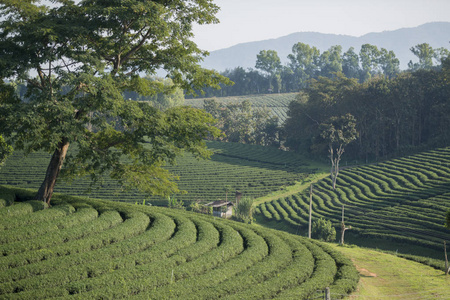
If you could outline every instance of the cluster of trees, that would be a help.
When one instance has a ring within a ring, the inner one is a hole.
[[[316,80],[312,80],[310,86],[299,95],[298,99],[290,104],[288,115],[284,128],[286,136],[286,146],[296,149],[302,149],[319,153],[326,151],[329,144],[320,136],[323,131],[323,124],[327,124],[332,118],[351,114],[355,119],[357,140],[346,147],[347,158],[362,158],[366,160],[377,160],[381,157],[405,154],[418,147],[429,146],[444,146],[450,144],[450,107],[449,103],[450,95],[450,58],[443,61],[440,68],[421,69],[414,72],[404,72],[391,79],[387,77],[377,77],[360,84],[357,79],[347,77],[340,72],[333,78],[321,77]]]
[[[214,125],[219,128],[223,134],[217,139],[228,142],[236,142],[248,144],[255,144],[267,146],[279,145],[279,133],[278,118],[271,116],[270,112],[267,108],[253,109],[250,100],[245,100],[239,103],[222,104],[214,99],[204,100],[204,109],[214,117],[218,122]]]
[[[399,67],[400,63],[394,52],[369,44],[363,44],[358,54],[352,46],[345,53],[340,45],[333,46],[322,53],[315,47],[299,42],[292,47],[292,53],[288,55],[289,64],[283,66],[276,50],[261,50],[256,58],[255,69],[244,70],[241,66],[221,73],[235,83],[233,86],[222,86],[221,90],[206,89],[206,97],[232,96],[275,92],[279,93],[296,92],[308,87],[311,79],[316,79],[320,77],[333,78],[337,72],[341,72],[348,78],[356,78],[360,84],[380,75],[392,79],[402,72]],[[435,68],[441,64],[443,59],[449,55],[449,51],[445,48],[433,49],[428,43],[422,43],[411,48],[412,53],[417,57],[417,62],[409,61],[408,66],[410,71]]]

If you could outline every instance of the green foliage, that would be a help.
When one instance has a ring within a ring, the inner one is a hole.
[[[339,117],[333,117],[329,119],[327,123],[322,123],[319,128],[321,138],[322,138],[328,143],[326,144],[331,144],[332,148],[338,147],[339,148],[347,145],[353,141],[357,138],[358,134],[356,130],[356,119],[351,114],[347,114]]]
[[[332,117],[350,114],[356,118],[356,130],[358,134],[358,141],[345,148],[346,155],[354,159],[363,159],[368,162],[396,155],[408,154],[414,151],[419,151],[431,147],[442,147],[448,145],[450,141],[450,135],[445,126],[450,123],[449,114],[448,98],[449,93],[448,68],[444,59],[441,70],[421,70],[411,73],[403,73],[391,79],[387,77],[373,79],[361,84],[338,73],[334,79],[324,78],[312,82],[308,89],[300,96],[302,100],[291,103],[284,129],[286,133],[286,145],[291,148],[309,150],[318,144],[317,138],[320,134],[319,128],[320,124],[325,123]],[[446,124],[443,128],[440,124]]]
[[[272,80],[275,78],[277,81],[278,92],[282,91],[281,90],[281,77],[279,73],[281,69],[281,61],[276,51],[272,50],[261,50],[257,56],[256,64],[256,68],[261,70],[268,75],[269,86],[268,90],[271,91],[273,90]]]
[[[331,242],[335,241],[336,237],[336,231],[335,229],[332,225],[331,221],[327,220],[325,220],[322,217],[312,223],[312,236],[319,240],[327,242]]]
[[[11,86],[5,85],[1,77],[0,79],[0,107],[7,105],[10,102],[14,99],[14,92]],[[12,146],[7,143],[1,134],[1,129],[0,131],[0,167],[3,165],[7,157],[11,154],[13,150]]]
[[[8,145],[2,136],[0,134],[0,167],[2,166],[7,158],[13,151],[13,150],[12,146]]]
[[[355,79],[362,84],[375,78],[387,78],[392,79],[403,73],[400,69],[400,62],[393,51],[370,44],[363,44],[358,54],[352,46],[347,51],[343,52],[342,45],[334,45],[321,53],[316,47],[299,42],[292,46],[292,53],[287,56],[288,64],[283,66],[279,62],[278,54],[273,50],[263,50],[256,56],[256,68],[262,71],[250,69],[245,71],[241,66],[233,69],[228,69],[220,74],[229,78],[234,84],[227,87],[223,85],[220,91],[207,88],[206,93],[208,97],[222,97],[248,95],[263,94],[267,93],[267,85],[270,92],[286,93],[297,92],[309,87],[311,80],[317,80],[323,77],[331,79],[335,77],[337,73],[343,73],[346,77]],[[423,43],[410,48],[411,52],[420,60],[416,63],[411,60],[408,64],[409,71],[439,69],[444,60],[449,56],[449,49],[442,48],[433,49],[430,45]]]
[[[213,99],[204,101],[204,107],[205,111],[211,114],[217,121],[217,126],[223,131],[224,135],[218,139],[223,141],[255,144],[267,146],[276,145],[279,141],[278,117],[272,117],[266,108],[256,110],[252,108],[252,104],[249,100],[245,100],[240,103],[225,105]]]
[[[212,207],[203,205],[198,202],[193,202],[189,207],[191,211],[195,212],[200,213],[211,215],[213,214],[213,209]]]
[[[155,107],[159,109],[164,110],[172,107],[179,106],[184,104],[184,93],[182,89],[174,85],[172,79],[168,78],[163,79],[159,78],[136,78],[136,83],[138,86],[137,90],[140,90],[140,95],[136,92],[124,92],[124,98],[133,100],[138,101],[144,101],[150,103]]]
[[[236,207],[235,208],[235,215],[238,220],[243,222],[246,223],[252,223],[253,221],[253,211],[254,213],[253,199],[249,197],[242,197],[238,202]]]
[[[170,196],[168,196],[167,199],[168,203],[168,207],[171,208],[184,209],[184,205],[182,200],[177,200],[176,196],[174,195]]]
[[[124,99],[123,93],[127,91],[146,95],[157,94],[163,84],[138,79],[139,72],[154,74],[159,68],[166,69],[174,84],[166,89],[182,88],[189,92],[206,86],[219,87],[219,83],[229,83],[228,79],[213,71],[202,69],[198,64],[207,53],[201,50],[191,41],[193,24],[209,24],[218,22],[215,16],[219,8],[210,1],[186,1],[180,0],[168,2],[141,1],[133,0],[124,5],[114,2],[93,1],[89,2],[57,1],[50,7],[44,0],[31,3],[7,2],[0,7],[3,18],[0,24],[1,33],[0,40],[0,78],[16,78],[27,84],[26,102],[16,99],[3,100],[0,109],[0,127],[4,136],[11,140],[16,149],[23,149],[27,153],[43,150],[53,154],[46,176],[37,197],[42,200],[50,202],[56,180],[63,163],[65,167],[64,175],[71,177],[90,175],[94,181],[103,173],[108,172],[126,186],[142,189],[147,193],[165,196],[178,191],[173,181],[174,177],[161,167],[167,162],[173,163],[175,157],[185,150],[199,157],[208,157],[203,139],[207,136],[218,136],[218,130],[211,126],[212,118],[204,112],[185,107],[172,108],[163,112],[148,105]],[[65,158],[70,144],[77,144],[77,151]],[[145,148],[143,143],[149,143],[153,147]]]
[[[255,67],[271,75],[272,76],[279,70],[281,66],[281,62],[276,51],[272,50],[261,50],[257,56],[256,65]]]

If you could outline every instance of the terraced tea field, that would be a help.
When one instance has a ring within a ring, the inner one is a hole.
[[[304,299],[330,286],[333,299],[342,297],[355,289],[359,276],[351,261],[329,246],[287,233],[225,220],[179,210],[65,196],[55,196],[50,209],[43,209],[43,202],[26,201],[35,193],[18,189],[0,188],[0,195],[0,263],[0,299],[46,299],[54,297],[62,299],[118,299],[122,298],[145,299],[216,299],[220,297],[231,299]],[[11,204],[14,199],[21,200]]]
[[[381,239],[403,243],[405,249],[410,245],[415,245],[439,251],[443,250],[443,240],[450,241],[450,231],[443,227],[446,212],[450,207],[450,147],[371,165],[367,165],[341,171],[338,178],[336,190],[331,189],[331,178],[323,179],[314,185],[312,209],[314,219],[322,217],[332,221],[336,227],[339,235],[342,209],[345,205],[345,226],[352,226],[350,234],[356,234],[358,238]],[[261,204],[257,209],[258,215],[262,222],[271,222],[276,225],[287,228],[292,231],[305,231],[308,225],[309,199],[309,190],[297,194]]]
[[[208,142],[208,147],[215,152],[210,160],[198,160],[189,155],[179,158],[178,165],[166,167],[172,172],[180,176],[179,187],[189,193],[181,195],[176,195],[176,199],[184,201],[188,206],[190,201],[214,201],[220,199],[225,199],[225,186],[231,186],[233,193],[236,188],[246,196],[257,198],[278,190],[283,186],[292,185],[318,170],[316,166],[309,165],[303,157],[297,154],[276,149],[253,145],[246,145],[235,143]],[[43,179],[50,155],[42,152],[32,154],[25,158],[20,152],[15,152],[0,170],[0,184],[15,185],[20,187],[37,189]],[[101,186],[94,187],[90,196],[96,198],[115,200],[135,203],[137,201],[141,203],[146,196],[135,191],[120,194],[120,188],[115,181],[106,178]],[[88,190],[90,181],[86,179],[79,179],[70,184],[63,181],[58,182],[55,191],[70,195],[81,195]],[[166,205],[168,200],[158,197],[153,197],[149,200],[156,204]]]
[[[225,97],[213,98],[217,101],[224,104],[239,103],[245,100],[249,100],[254,108],[258,108],[267,107],[271,112],[273,116],[277,116],[281,125],[286,120],[287,116],[288,105],[291,101],[295,100],[299,93],[286,93],[284,94],[277,94],[255,95],[240,96],[230,97]],[[185,105],[187,105],[198,108],[203,108],[203,101],[211,98],[198,98],[194,99],[185,99]]]

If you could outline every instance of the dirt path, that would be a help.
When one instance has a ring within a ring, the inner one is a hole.
[[[310,186],[310,184],[314,183],[330,175],[328,174],[330,173],[321,173],[313,175],[314,176],[311,180],[306,182],[298,183],[292,186],[286,187],[286,189],[281,191],[275,192],[269,195],[263,197],[257,198],[253,202],[255,206],[265,202],[269,202],[283,197],[287,197],[302,191],[306,189]]]

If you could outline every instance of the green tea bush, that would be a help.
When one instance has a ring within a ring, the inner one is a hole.
[[[150,299],[180,298],[195,299],[214,299],[222,297],[234,299],[257,299],[296,295],[300,299],[306,299],[314,288],[322,288],[335,284],[341,291],[345,290],[354,270],[347,262],[330,251],[303,238],[274,230],[180,210],[56,195],[51,209],[31,211],[8,218],[12,223],[0,223],[3,254],[0,258],[0,299],[47,299],[52,298],[69,299],[114,299],[123,298]],[[24,238],[14,238],[13,234],[25,233]],[[24,221],[22,225],[15,218]],[[7,239],[5,232],[11,232]]]
[[[450,147],[447,147],[385,162],[341,170],[338,178],[336,190],[331,189],[331,178],[325,178],[314,184],[314,190],[312,208],[313,219],[323,218],[331,221],[336,230],[340,229],[342,206],[345,206],[345,224],[352,227],[352,233],[363,239],[381,238],[405,244],[401,252],[407,252],[410,245],[416,245],[438,251],[442,248],[442,240],[450,240],[450,232],[442,227],[450,198]],[[258,219],[273,224],[274,219],[278,222],[275,226],[297,232],[299,230],[305,231],[308,225],[309,197],[308,190],[291,196],[292,200],[280,199],[260,204]]]

